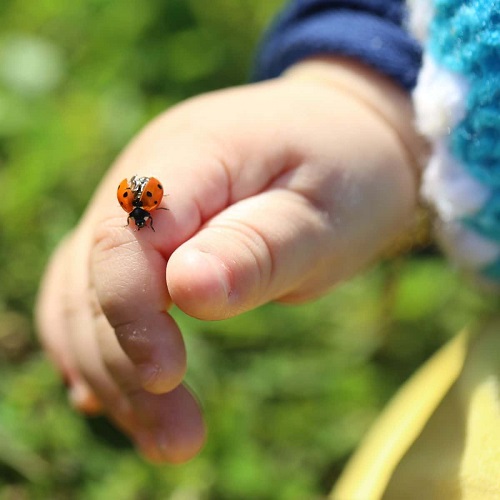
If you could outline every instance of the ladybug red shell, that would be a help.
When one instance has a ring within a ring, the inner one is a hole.
[[[154,232],[153,219],[150,213],[157,209],[168,210],[160,206],[164,193],[163,186],[159,180],[154,177],[139,177],[135,175],[129,180],[123,179],[118,187],[117,194],[117,198],[122,208],[128,213],[127,226],[132,218],[138,230],[148,225],[146,224],[149,219],[151,228]]]

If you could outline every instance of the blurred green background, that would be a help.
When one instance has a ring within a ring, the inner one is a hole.
[[[97,183],[117,153],[148,120],[178,101],[201,92],[246,82],[258,38],[282,0],[159,0],[145,2],[93,0],[2,0],[0,7],[0,347],[0,499],[268,499],[319,498],[328,491],[357,443],[388,399],[410,374],[457,330],[476,321],[494,307],[490,300],[477,294],[462,282],[431,247],[380,265],[317,302],[297,307],[270,305],[230,321],[205,323],[175,314],[186,335],[190,365],[188,379],[204,404],[209,431],[208,443],[199,457],[183,466],[152,466],[141,459],[123,436],[102,418],[85,418],[70,409],[60,379],[40,351],[36,340],[32,311],[38,285],[47,258],[60,238],[76,223]]]

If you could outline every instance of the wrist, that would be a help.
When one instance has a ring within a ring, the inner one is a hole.
[[[407,154],[409,167],[414,171],[416,179],[418,180],[427,156],[427,150],[426,143],[414,128],[414,113],[410,95],[390,79],[365,65],[352,59],[341,57],[319,57],[305,60],[288,69],[284,76],[288,78],[313,80],[320,84],[334,87],[338,91],[343,92],[362,103],[382,120],[389,127],[399,139]]]
[[[353,60],[342,58],[318,58],[306,60],[292,67],[284,74],[285,78],[314,81],[321,85],[327,85],[353,99],[378,118],[379,125],[389,130],[397,139],[400,148],[403,152],[404,161],[394,165],[396,169],[401,168],[409,173],[413,181],[415,195],[418,190],[421,174],[427,158],[427,145],[414,126],[414,113],[410,95],[387,77],[364,65]],[[415,246],[425,245],[429,240],[429,220],[427,212],[415,202],[415,210],[394,240],[393,239],[383,253],[386,257],[406,251]]]

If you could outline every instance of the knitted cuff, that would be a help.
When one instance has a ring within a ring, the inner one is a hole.
[[[306,58],[321,55],[340,55],[352,57],[388,76],[408,91],[414,87],[420,63],[420,46],[402,25],[402,20],[405,12],[403,0],[291,0],[267,33],[261,45],[253,79],[258,80],[276,77],[292,65]]]

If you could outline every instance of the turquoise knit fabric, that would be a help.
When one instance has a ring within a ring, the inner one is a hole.
[[[482,236],[500,243],[500,0],[435,0],[434,5],[434,16],[430,27],[429,48],[430,52],[437,63],[452,72],[460,74],[469,84],[465,115],[459,124],[449,133],[449,149],[454,157],[464,166],[472,177],[488,186],[492,191],[491,197],[477,213],[464,219],[463,223],[477,231]],[[497,280],[500,279],[500,259],[479,270],[486,276]]]

